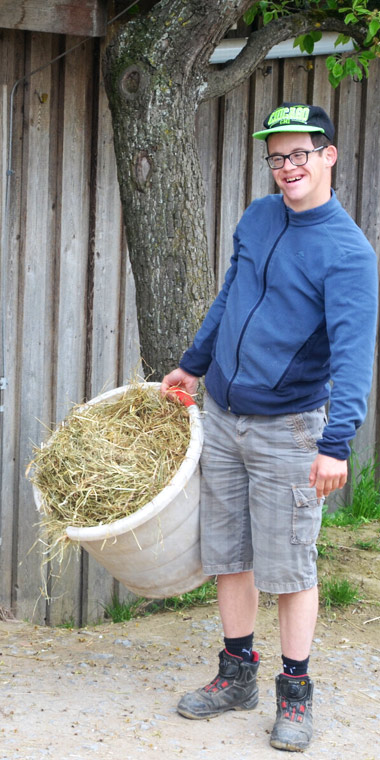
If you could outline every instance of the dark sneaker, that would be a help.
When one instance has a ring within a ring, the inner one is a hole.
[[[193,692],[185,694],[177,705],[178,712],[185,717],[193,719],[202,719],[211,718],[229,710],[249,710],[255,708],[258,703],[258,687],[256,683],[256,678],[259,665],[259,655],[254,651],[252,663],[244,661],[239,657],[234,657],[224,650],[219,655],[220,664],[218,674],[210,684]]]
[[[276,677],[276,686],[277,708],[276,720],[271,735],[270,744],[276,748],[291,751],[302,751],[306,749],[312,737],[312,705],[313,683],[307,675],[298,678],[281,674]]]

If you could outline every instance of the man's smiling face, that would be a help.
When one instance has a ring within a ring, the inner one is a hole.
[[[317,207],[325,203],[330,199],[331,175],[331,168],[337,159],[337,152],[335,146],[328,146],[322,150],[309,154],[307,163],[301,166],[295,166],[287,158],[282,169],[271,170],[275,181],[283,195],[285,204],[295,211],[302,211]],[[275,133],[268,138],[267,143],[268,155],[279,154],[288,154],[294,151],[301,150],[313,151],[314,147],[309,133],[295,132],[284,132],[282,133]]]

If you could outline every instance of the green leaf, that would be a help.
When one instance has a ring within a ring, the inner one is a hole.
[[[322,32],[320,31],[312,31],[310,34],[314,42],[318,42],[322,37]]]
[[[332,87],[335,88],[339,85],[340,81],[340,80],[335,78],[331,72],[330,73],[328,78]]]
[[[293,44],[293,48],[294,48],[298,46],[302,43],[304,36],[305,35],[299,35],[299,36],[295,38]]]
[[[366,37],[364,41],[364,45],[369,45],[377,33],[380,27],[380,21],[376,18],[370,22],[368,32]]]
[[[304,47],[307,53],[310,55],[313,53],[314,47],[314,41],[311,35],[309,34],[308,33],[305,37],[304,42]]]
[[[373,38],[373,36],[368,30],[368,32],[363,44],[366,46],[370,45],[371,42]]]
[[[380,20],[377,18],[373,18],[369,25],[369,31],[373,37],[374,36],[375,36],[380,28]]]
[[[305,36],[307,35],[303,35],[298,38],[298,45],[302,53],[305,52]]]
[[[346,25],[350,23],[357,23],[357,19],[355,15],[353,13],[349,13],[344,19],[344,22]]]
[[[360,63],[367,62],[374,59],[376,55],[373,49],[371,49],[366,51],[362,51],[359,56],[359,59]]]
[[[332,56],[328,56],[326,60],[326,65],[329,70],[332,70],[335,65],[337,61],[336,57],[331,55]]]
[[[362,73],[360,69],[355,60],[351,58],[347,58],[344,65],[344,69],[346,74],[350,74],[351,76],[358,75]]]
[[[272,12],[265,12],[263,18],[263,22],[265,26],[273,20],[274,13]]]
[[[343,78],[344,74],[344,70],[342,65],[338,62],[336,62],[332,70],[332,74],[334,78],[339,80]]]
[[[348,36],[343,34],[339,34],[335,41],[334,45],[335,47],[338,45],[343,44],[347,44],[350,40],[351,38]]]
[[[249,26],[252,24],[256,16],[260,11],[259,5],[256,2],[256,4],[246,11],[246,12],[243,16],[243,20],[246,25]]]

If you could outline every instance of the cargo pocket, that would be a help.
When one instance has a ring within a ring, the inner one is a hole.
[[[314,543],[317,539],[321,524],[323,499],[318,499],[316,495],[316,489],[311,487],[307,484],[302,484],[298,485],[292,485],[293,499],[292,524],[291,543],[296,544],[310,545]]]

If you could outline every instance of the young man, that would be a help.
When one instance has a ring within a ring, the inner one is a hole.
[[[218,576],[218,599],[226,646],[220,654],[219,674],[210,684],[182,697],[177,708],[186,718],[209,718],[231,709],[252,709],[257,705],[259,656],[252,648],[259,590],[279,594],[279,619],[283,672],[276,677],[277,713],[271,737],[272,747],[293,751],[306,749],[312,736],[312,681],[306,672],[318,610],[316,548],[323,498],[346,483],[350,440],[365,417],[367,396],[371,385],[376,326],[377,268],[375,253],[361,231],[343,209],[331,188],[331,170],[337,159],[333,124],[323,109],[310,105],[285,103],[264,120],[264,129],[253,136],[267,142],[267,162],[281,193],[254,201],[244,213],[234,233],[234,253],[222,288],[179,366],[164,378],[161,391],[166,394],[171,386],[180,384],[190,394],[195,393],[199,377],[206,374],[205,441],[202,456],[201,537],[203,572]],[[330,397],[328,421],[324,406]]]

